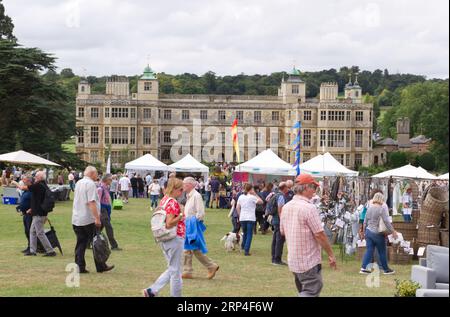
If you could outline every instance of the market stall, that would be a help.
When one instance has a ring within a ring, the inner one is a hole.
[[[318,155],[304,163],[300,164],[300,169],[301,173],[305,173],[313,175],[314,177],[335,176],[358,176],[359,173],[357,171],[353,171],[347,168],[335,159],[331,154],[327,152],[328,153]]]
[[[19,151],[13,152],[0,155],[0,162],[2,162],[21,165],[31,165],[54,166],[60,166],[59,164],[55,163],[33,154],[21,150]]]
[[[174,170],[164,163],[160,161],[150,154],[146,154],[138,159],[132,161],[125,164],[125,168],[128,173],[140,173],[144,174],[149,172],[153,174],[157,171],[166,172]]]
[[[264,182],[270,182],[274,180],[281,181],[281,180],[292,179],[296,174],[295,168],[290,164],[284,161],[274,153],[271,149],[268,149],[263,151],[253,158],[237,166],[233,174],[233,182],[237,182],[241,183],[246,182],[250,182],[254,184],[258,184]]]
[[[209,174],[209,168],[205,165],[201,163],[197,160],[190,154],[187,154],[187,155],[178,161],[168,166],[173,169],[178,173],[201,173],[201,175],[205,178],[203,179],[207,179]]]

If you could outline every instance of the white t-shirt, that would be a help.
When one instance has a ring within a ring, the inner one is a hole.
[[[404,215],[411,215],[412,213],[412,195],[405,193],[402,198],[402,202],[403,204],[407,204],[410,206],[406,208],[404,207],[403,206],[402,211]]]
[[[73,205],[72,224],[76,226],[85,226],[91,224],[95,222],[95,218],[92,214],[91,210],[88,206],[88,202],[96,201],[98,214],[100,215],[100,202],[96,186],[93,180],[87,177],[82,178],[84,179],[79,180],[76,184],[75,188]]]
[[[256,196],[248,194],[247,195],[243,194],[239,197],[237,204],[238,203],[241,207],[240,216],[239,221],[256,221],[256,216],[255,212],[256,208],[256,203],[258,200]]]
[[[128,177],[122,177],[119,181],[120,186],[120,190],[123,191],[129,191],[131,183]]]
[[[158,183],[151,183],[153,184],[149,185],[149,189],[150,195],[160,195],[161,187]]]

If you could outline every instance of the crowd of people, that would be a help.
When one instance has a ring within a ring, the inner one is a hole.
[[[245,256],[251,256],[252,241],[255,234],[272,234],[271,253],[272,265],[287,266],[294,276],[294,281],[300,296],[319,296],[323,286],[321,249],[326,251],[331,268],[336,268],[336,259],[319,215],[318,202],[324,203],[328,198],[327,194],[320,195],[319,184],[310,175],[302,174],[294,180],[239,184],[233,184],[230,179],[213,176],[204,179],[189,176],[181,179],[174,173],[156,178],[149,173],[143,177],[139,174],[100,174],[90,165],[82,174],[75,172],[69,173],[67,179],[74,192],[72,218],[73,230],[76,238],[75,261],[81,273],[88,273],[85,260],[85,253],[92,243],[94,234],[105,229],[112,250],[121,251],[115,236],[111,220],[112,203],[119,198],[128,204],[130,191],[133,198],[148,198],[151,211],[163,208],[166,213],[166,228],[176,228],[176,238],[159,243],[167,264],[167,270],[143,292],[146,297],[156,297],[165,285],[170,284],[171,296],[182,296],[182,280],[194,278],[192,262],[194,257],[206,268],[208,280],[214,278],[220,266],[207,256],[207,248],[203,233],[205,229],[204,222],[207,208],[229,208],[228,216],[231,220],[232,232],[238,235],[242,232],[240,246]],[[10,179],[8,186],[15,186],[22,192],[18,209],[23,217],[24,230],[28,243],[23,253],[27,256],[35,256],[38,251],[38,240],[46,257],[57,256],[44,231],[44,225],[51,210],[42,207],[46,196],[48,171],[33,171],[15,170],[2,175],[2,181]],[[364,208],[364,214],[360,221],[360,238],[366,240],[367,250],[362,260],[360,274],[370,274],[375,251],[378,256],[378,263],[384,274],[394,274],[394,270],[389,267],[386,254],[386,234],[392,234],[396,239],[397,233],[390,222],[388,208],[381,190],[375,189]],[[99,262],[94,258],[96,270],[101,273],[112,270],[115,266]],[[411,206],[408,190],[403,199],[404,209]],[[288,251],[287,263],[282,261],[285,243]],[[226,204],[221,204],[220,197],[227,197]],[[380,222],[384,223],[384,230],[380,231]],[[405,216],[405,221],[411,220]],[[60,173],[57,178],[59,183]]]

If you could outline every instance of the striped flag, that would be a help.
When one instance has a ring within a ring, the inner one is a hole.
[[[239,164],[240,160],[240,155],[238,137],[238,121],[239,120],[235,119],[232,125],[232,137],[233,145],[236,155],[237,161]]]

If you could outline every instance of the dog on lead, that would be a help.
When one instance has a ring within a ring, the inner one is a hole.
[[[242,233],[240,234],[238,234],[231,232],[227,233],[220,241],[224,241],[224,246],[226,251],[229,252],[233,251],[237,249],[240,250],[239,244],[242,238]]]

